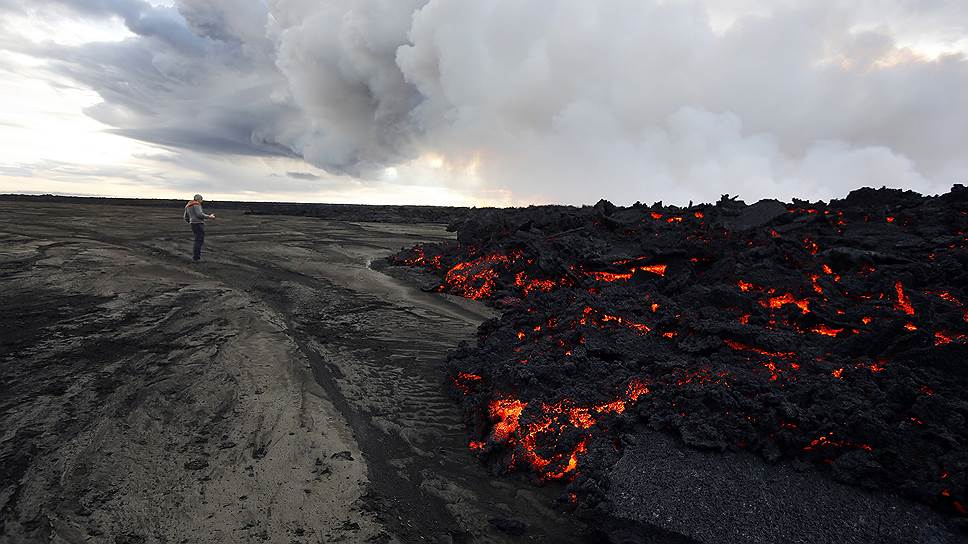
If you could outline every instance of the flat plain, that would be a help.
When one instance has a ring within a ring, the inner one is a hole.
[[[407,245],[451,238],[441,225],[373,223],[252,215],[229,209],[209,224],[203,263],[190,263],[191,233],[177,209],[72,204],[4,202],[0,204],[0,302],[0,540],[72,542],[428,542],[509,541],[523,527],[530,542],[574,541],[581,530],[549,508],[556,493],[513,478],[493,478],[467,449],[467,432],[455,402],[448,397],[442,361],[459,340],[470,340],[491,311],[471,301],[422,292],[415,284],[386,275],[373,263]]]

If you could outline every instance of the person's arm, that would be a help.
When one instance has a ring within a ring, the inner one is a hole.
[[[200,215],[204,218],[210,219],[214,219],[215,218],[215,214],[206,214],[203,209],[201,205],[199,205],[198,208]]]

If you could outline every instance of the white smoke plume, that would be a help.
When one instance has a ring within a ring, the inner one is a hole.
[[[534,2],[499,0],[178,0],[169,7],[127,0],[0,0],[0,10],[43,10],[89,17],[118,16],[136,36],[119,43],[38,47],[29,53],[52,59],[59,71],[99,92],[104,102],[87,112],[125,135],[162,145],[210,152],[300,157],[325,171],[377,181],[391,171],[420,172],[410,166],[429,160],[446,165],[455,185],[473,180],[473,191],[510,191],[519,201],[583,203],[606,197],[616,202],[714,200],[724,192],[747,198],[837,197],[858,186],[896,186],[935,194],[967,178],[968,62],[962,52],[929,57],[922,42],[953,50],[968,32],[968,5],[960,0],[921,2],[910,0],[790,0],[768,3],[737,0],[553,0]]]

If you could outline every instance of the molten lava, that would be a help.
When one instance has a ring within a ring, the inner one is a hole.
[[[838,335],[845,330],[842,328],[836,328],[830,327],[824,324],[820,324],[811,329],[811,332],[818,334],[834,337],[838,336]]]
[[[495,286],[495,281],[499,277],[495,267],[502,266],[506,268],[511,260],[508,256],[499,254],[491,254],[469,261],[459,263],[448,270],[444,278],[441,290],[445,287],[450,291],[470,299],[485,299],[490,297]]]
[[[895,284],[895,288],[897,299],[894,308],[909,315],[915,315],[915,311],[909,299],[905,293],[904,288],[901,282],[897,281]]]
[[[804,315],[810,312],[809,306],[810,301],[806,299],[797,299],[794,295],[787,293],[783,295],[759,301],[762,306],[774,309],[778,309],[789,304],[793,304],[800,308],[800,310]]]
[[[741,291],[746,292],[756,289],[756,287],[754,284],[740,280],[737,283],[737,284]]]
[[[773,352],[750,346],[744,344],[730,339],[724,339],[724,343],[732,349],[739,351],[746,351],[760,354],[768,357],[772,357],[788,359],[797,355],[793,352]]]
[[[469,420],[480,426],[469,447],[505,469],[530,472],[545,480],[578,478],[569,490],[580,505],[598,504],[594,483],[607,474],[613,448],[621,455],[621,433],[635,433],[639,425],[677,434],[686,446],[732,448],[813,463],[824,472],[829,464],[852,481],[868,481],[882,489],[901,489],[912,498],[938,497],[937,468],[943,463],[951,474],[943,508],[953,514],[966,499],[962,484],[968,461],[968,432],[959,427],[968,377],[960,362],[968,359],[968,312],[962,268],[968,222],[968,190],[939,199],[885,192],[861,192],[829,205],[797,203],[775,218],[726,198],[715,206],[545,209],[474,212],[467,224],[459,224],[459,241],[405,251],[396,261],[438,274],[442,291],[494,302],[505,314],[483,325],[476,344],[458,348],[446,364]],[[903,211],[892,225],[884,220],[884,210]],[[757,225],[734,229],[738,216]]]
[[[475,383],[482,380],[481,376],[464,372],[458,372],[456,376],[452,379],[455,385],[465,396],[471,393]]]
[[[549,292],[557,288],[565,282],[563,280],[559,281],[546,279],[529,279],[525,271],[520,271],[515,276],[515,285],[519,287],[523,296],[528,297],[533,291]]]
[[[810,254],[815,255],[819,252],[819,247],[817,243],[807,237],[803,242],[804,247]]]
[[[630,280],[636,272],[641,271],[651,273],[660,276],[665,276],[667,265],[663,264],[657,264],[653,265],[646,265],[633,267],[627,272],[623,272],[619,273],[603,271],[589,271],[583,273],[597,281],[612,282]]]
[[[492,419],[496,420],[493,429],[493,439],[500,441],[507,441],[511,436],[519,428],[519,419],[527,404],[515,399],[497,399],[490,404],[490,414]]]

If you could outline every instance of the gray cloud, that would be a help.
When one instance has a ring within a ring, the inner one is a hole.
[[[303,172],[287,172],[286,175],[291,178],[301,180],[317,180],[322,178],[317,175],[311,173]]]
[[[12,166],[0,165],[0,175],[23,177],[43,178],[49,180],[75,182],[79,181],[96,182],[109,178],[133,184],[143,183],[165,184],[169,183],[164,172],[156,171],[148,172],[123,166],[74,164],[62,161],[52,160],[41,160],[32,163]]]
[[[604,196],[617,200],[712,200],[727,192],[747,197],[836,197],[859,185],[892,185],[939,193],[968,173],[964,129],[968,124],[968,62],[959,54],[928,61],[897,44],[914,36],[949,42],[968,32],[968,6],[959,0],[788,0],[774,3],[648,0],[516,2],[500,0],[177,0],[175,8],[156,7],[139,0],[0,0],[0,9],[41,11],[89,17],[119,17],[136,37],[119,42],[66,47],[47,44],[27,48],[29,53],[51,60],[51,69],[99,92],[104,102],[86,112],[126,136],[162,145],[214,153],[299,157],[331,173],[374,178],[384,169],[432,152],[456,164],[475,164],[486,190],[508,189],[528,200],[587,202]],[[709,16],[743,12],[723,33],[714,32]]]

